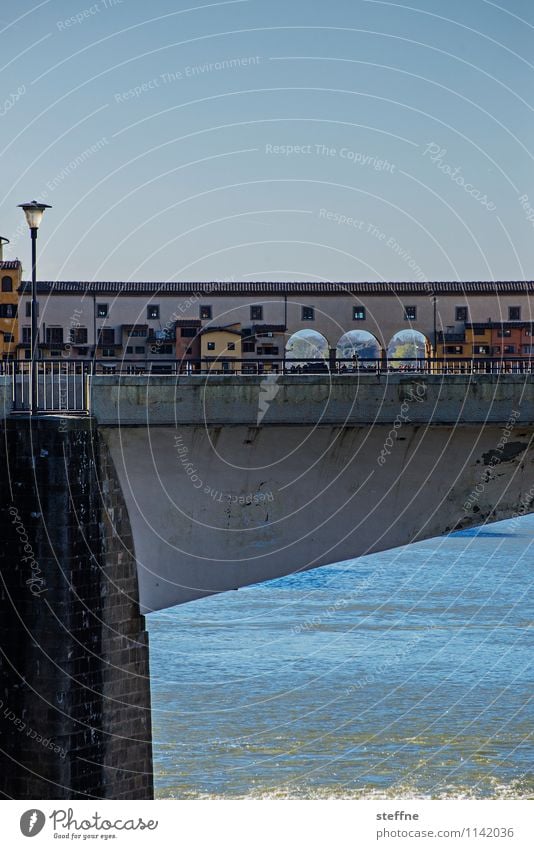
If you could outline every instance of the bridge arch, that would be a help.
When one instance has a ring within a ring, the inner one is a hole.
[[[392,364],[398,367],[403,367],[403,361],[407,367],[410,360],[416,360],[423,359],[431,356],[431,344],[429,339],[422,333],[412,328],[397,331],[390,341],[387,350],[388,359],[397,359],[398,363]]]
[[[381,346],[377,339],[373,334],[366,330],[351,330],[346,332],[342,335],[337,343],[336,350],[336,356],[338,360],[350,360],[356,356],[358,360],[379,359],[381,355]]]
[[[298,361],[316,359],[328,359],[329,353],[329,342],[321,333],[314,329],[305,328],[297,331],[291,335],[286,344],[285,352],[287,360],[293,360]]]

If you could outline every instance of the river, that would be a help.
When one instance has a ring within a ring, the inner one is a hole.
[[[534,517],[525,517],[330,566],[170,609],[147,617],[150,634],[156,792],[157,798],[531,798],[533,793],[529,739],[533,727],[532,644],[533,614],[531,596]]]

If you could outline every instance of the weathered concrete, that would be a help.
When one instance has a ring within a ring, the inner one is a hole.
[[[534,427],[518,425],[512,428],[507,451],[498,449],[504,439],[502,426],[416,426],[404,423],[396,432],[390,425],[351,427],[211,427],[101,428],[102,437],[110,447],[129,513],[138,564],[142,610],[149,611],[297,571],[393,547],[532,510],[534,490]]]
[[[101,425],[135,425],[150,426],[176,424],[207,425],[358,425],[385,424],[393,422],[405,400],[410,404],[410,421],[418,424],[507,423],[512,408],[521,403],[521,421],[534,424],[534,375],[470,375],[361,374],[356,375],[202,376],[96,376],[91,379],[91,412]]]
[[[86,419],[19,418],[5,422],[0,448],[0,459],[4,472],[0,485],[0,628],[2,652],[0,659],[0,796],[20,799],[127,798],[152,798],[150,698],[147,633],[139,611],[136,567],[130,525],[111,458]]]

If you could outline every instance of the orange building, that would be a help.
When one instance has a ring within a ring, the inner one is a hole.
[[[21,283],[22,267],[19,260],[5,261],[3,257],[3,246],[9,242],[6,238],[0,236],[0,353],[2,361],[9,360],[15,357],[18,340],[18,289]]]

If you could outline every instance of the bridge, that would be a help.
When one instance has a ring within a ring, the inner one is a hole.
[[[2,483],[2,626],[5,648],[1,691],[11,693],[10,713],[3,715],[2,793],[20,798],[148,798],[152,792],[148,649],[143,614],[294,572],[533,511],[534,493],[534,376],[518,370],[437,374],[427,371],[373,371],[251,374],[110,374],[73,375],[86,386],[86,409],[48,411],[34,417],[14,408],[13,374],[0,378],[0,396],[5,414],[3,448],[7,473]],[[21,733],[12,714],[33,734]]]

